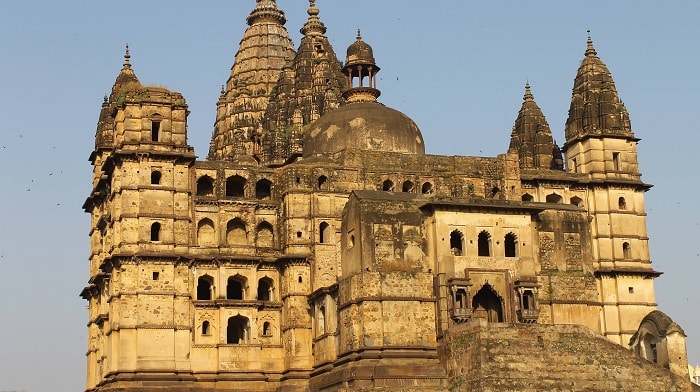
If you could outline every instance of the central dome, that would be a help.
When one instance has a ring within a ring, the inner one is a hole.
[[[411,154],[425,154],[425,148],[422,136],[418,127],[409,117],[398,111],[387,107],[377,102],[357,102],[345,105],[326,114],[313,123],[305,134],[303,145],[303,157],[309,157],[315,155],[339,152],[345,149],[355,149],[404,153]]]

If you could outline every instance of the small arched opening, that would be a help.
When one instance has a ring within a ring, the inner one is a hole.
[[[521,200],[525,202],[532,202],[534,201],[534,197],[530,194],[528,193],[526,193],[522,195]]]
[[[259,200],[268,200],[271,198],[272,186],[272,182],[266,179],[261,179],[256,184],[256,198]]]
[[[226,298],[230,300],[244,300],[245,283],[246,282],[245,278],[239,275],[228,278],[226,292]]]
[[[485,230],[478,233],[478,256],[487,257],[491,256],[491,235]]]
[[[433,187],[432,183],[428,182],[424,182],[421,188],[421,193],[424,194],[432,194],[433,192]]]
[[[274,243],[274,233],[273,228],[271,224],[267,222],[262,222],[257,226],[255,239],[257,247],[264,247],[268,248],[273,247]]]
[[[408,180],[404,182],[402,186],[402,192],[407,192],[405,193],[412,192],[413,192],[414,188],[414,183],[411,181]]]
[[[382,190],[385,191],[393,191],[394,189],[394,183],[390,180],[385,180],[382,184]]]
[[[268,277],[263,278],[259,279],[258,283],[257,296],[258,301],[273,301],[273,283],[272,279]]]
[[[239,315],[238,316],[232,317],[228,319],[227,330],[227,344],[243,344],[247,343],[248,339],[249,322],[247,318]]]
[[[152,242],[156,242],[160,241],[161,233],[161,225],[159,222],[155,222],[151,224],[150,233],[150,239]]]
[[[450,246],[451,254],[455,256],[462,256],[464,253],[464,237],[461,231],[457,230],[453,230],[450,234]]]
[[[323,244],[327,243],[331,243],[331,234],[330,225],[326,222],[321,222],[319,226],[319,243]]]
[[[197,244],[200,246],[211,246],[216,244],[216,240],[214,224],[212,220],[208,218],[205,218],[199,221],[197,229]]]
[[[196,296],[197,300],[212,300],[213,296],[213,277],[205,275],[198,278],[197,285],[197,292]]]
[[[238,218],[235,218],[227,223],[227,230],[226,239],[228,245],[247,245],[247,231],[246,226],[244,222]]]
[[[505,257],[517,257],[517,237],[514,233],[510,232],[505,235],[504,242],[504,253]]]
[[[549,203],[561,203],[563,202],[563,198],[559,194],[553,193],[552,193],[546,196],[546,202]]]
[[[245,196],[245,189],[247,182],[247,180],[241,176],[235,175],[228,178],[226,182],[226,196],[231,197],[237,197],[241,198]]]
[[[197,185],[196,194],[198,196],[212,196],[214,192],[213,184],[214,182],[212,178],[206,175],[200,177],[197,181]]]

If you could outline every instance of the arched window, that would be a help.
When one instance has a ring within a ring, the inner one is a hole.
[[[235,218],[227,223],[227,232],[226,239],[228,245],[246,245],[248,244],[246,227],[244,222],[238,218]]]
[[[450,234],[450,248],[452,255],[459,256],[463,255],[464,241],[464,237],[461,231],[457,230],[453,230]]]
[[[629,243],[628,242],[624,242],[622,245],[623,253],[623,257],[625,260],[629,260],[632,258],[631,255],[631,248]]]
[[[328,185],[327,181],[328,181],[327,177],[324,175],[322,175],[318,177],[318,189],[321,190],[328,190]]]
[[[325,243],[329,243],[331,242],[331,238],[330,225],[326,222],[322,222],[319,226],[319,243],[323,244]]]
[[[155,222],[151,224],[150,235],[150,239],[153,243],[154,242],[160,241],[160,237],[161,225],[159,222]]]
[[[491,234],[484,230],[479,233],[478,238],[478,256],[482,256],[487,257],[491,255]]]
[[[267,222],[262,222],[257,226],[255,242],[257,247],[274,247],[274,233],[273,228],[271,224]]]
[[[273,289],[273,281],[269,277],[266,277],[259,279],[258,283],[257,296],[258,301],[272,301],[273,299],[272,295]]]
[[[227,284],[226,293],[227,294],[226,298],[232,300],[243,300],[244,298],[245,278],[239,275],[235,275],[237,276],[229,277]]]
[[[155,170],[151,172],[151,184],[154,185],[158,185],[161,183],[161,179],[162,175],[160,171]]]
[[[394,189],[394,185],[392,181],[390,180],[385,180],[382,185],[382,190],[385,191],[393,191]]]
[[[414,188],[414,184],[412,181],[408,181],[408,180],[404,182],[402,186],[402,192],[413,192]]]
[[[271,198],[271,194],[272,182],[266,179],[261,179],[256,184],[256,198],[260,200],[268,200]]]
[[[625,210],[627,209],[627,205],[626,201],[624,197],[619,197],[618,202],[618,206],[619,210]]]
[[[245,195],[246,179],[238,175],[227,178],[226,185],[226,196],[231,197],[244,197]]]
[[[202,324],[201,330],[201,334],[207,336],[205,335],[210,335],[210,322],[208,321],[204,321]]]
[[[559,195],[555,193],[552,193],[546,196],[546,202],[549,203],[562,203],[563,199],[562,196]]]
[[[514,233],[510,232],[510,233],[506,234],[504,240],[504,253],[505,257],[516,257],[517,247],[517,237]]]
[[[196,295],[197,300],[212,300],[213,296],[213,278],[207,275],[205,275],[198,278],[197,289],[197,297]]]
[[[244,344],[248,342],[248,338],[249,334],[248,330],[249,328],[249,323],[247,318],[239,315],[238,316],[232,317],[228,319],[227,332],[227,344]]]
[[[421,188],[422,195],[423,194],[432,194],[433,192],[433,187],[432,183],[428,182],[424,182]]]
[[[570,199],[570,204],[575,205],[579,207],[583,207],[583,200],[580,198],[576,196],[575,196]]]
[[[214,191],[213,186],[213,179],[206,175],[199,177],[197,183],[197,187],[196,196],[209,196],[213,195]]]
[[[528,193],[526,193],[522,195],[521,200],[525,202],[530,202],[534,201],[534,197]]]
[[[269,322],[264,322],[263,324],[263,328],[262,335],[266,337],[272,336],[271,326]]]
[[[197,244],[200,246],[209,246],[216,245],[217,241],[216,240],[214,225],[212,220],[208,218],[204,218],[198,223],[197,234]]]
[[[317,319],[318,335],[322,335],[326,333],[326,310],[324,306],[320,306]]]

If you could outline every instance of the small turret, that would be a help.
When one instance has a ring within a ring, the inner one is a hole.
[[[518,151],[519,155],[521,168],[534,168],[558,170],[563,170],[563,163],[561,151],[554,140],[548,123],[544,115],[534,99],[529,83],[526,83],[523,103],[514,124],[511,137],[510,148]]]
[[[363,41],[360,30],[358,29],[356,42],[350,45],[347,50],[346,62],[342,71],[346,76],[346,84],[348,88],[343,93],[343,97],[349,102],[375,102],[382,93],[376,87],[376,75],[380,70],[375,61],[372,47]],[[368,85],[364,87],[364,79],[367,78]],[[357,86],[355,86],[355,80],[357,80]]]
[[[612,76],[607,67],[598,56],[589,34],[584,58],[579,68],[574,82],[571,105],[569,110],[569,114],[566,124],[566,143],[570,144],[588,137],[606,136],[619,138],[634,139],[627,109],[620,100]]]
[[[585,56],[575,76],[569,113],[566,125],[566,142],[563,149],[567,158],[567,170],[571,172],[587,173],[595,178],[635,180],[640,181],[637,158],[636,145],[639,140],[633,134],[627,109],[619,98],[611,73],[598,56],[589,34]]]

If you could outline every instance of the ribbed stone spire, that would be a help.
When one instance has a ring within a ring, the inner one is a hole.
[[[535,168],[561,170],[563,169],[563,161],[561,151],[554,141],[549,125],[543,113],[535,101],[528,82],[525,86],[525,93],[523,97],[523,103],[514,124],[511,136],[510,149],[514,149],[518,151],[520,159],[520,166],[523,168]]]
[[[256,6],[247,19],[249,25],[240,44],[224,91],[217,104],[217,116],[208,159],[221,160],[236,160],[241,151],[245,151],[245,156],[252,156],[254,152],[253,136],[266,109],[269,98],[273,93],[273,89],[285,64],[292,60],[294,56],[293,44],[285,27],[286,19],[283,11],[278,8],[275,0],[258,0]]]
[[[585,56],[578,70],[574,83],[569,114],[566,124],[566,143],[568,144],[589,136],[609,136],[621,138],[634,138],[627,109],[619,98],[612,76],[606,65],[599,58],[589,34],[587,41]]]
[[[274,89],[274,94],[271,98],[264,118],[262,134],[258,135],[264,150],[256,157],[266,165],[281,165],[302,153],[302,138],[305,128],[325,113],[338,107],[343,104],[342,91],[344,87],[344,77],[340,71],[342,66],[325,34],[326,28],[319,18],[319,9],[316,5],[316,0],[309,0],[308,19],[300,31],[303,35],[294,60],[284,69]]]

